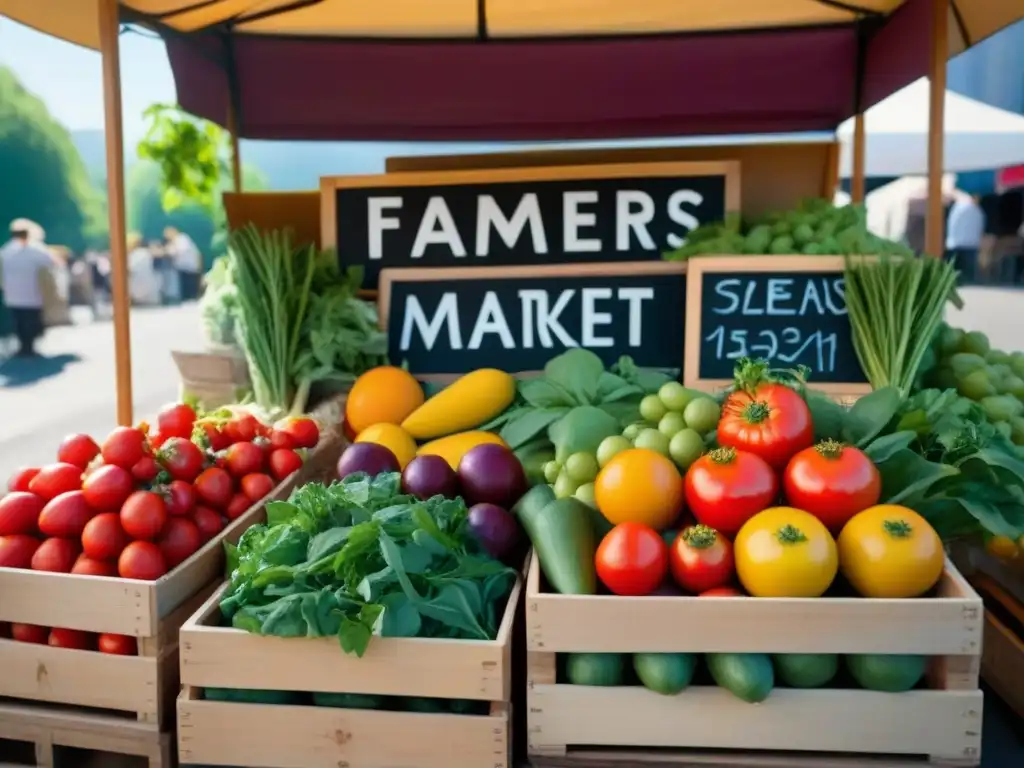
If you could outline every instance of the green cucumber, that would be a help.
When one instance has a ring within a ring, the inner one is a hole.
[[[663,695],[675,695],[686,689],[691,683],[696,665],[696,658],[693,654],[683,653],[639,653],[632,656],[633,669],[643,686],[650,690]]]
[[[304,696],[301,692],[273,690],[250,689],[214,688],[205,688],[203,691],[205,700],[241,703],[286,705],[302,703]]]
[[[834,678],[838,670],[838,658],[837,654],[817,653],[811,654],[777,654],[772,656],[775,670],[781,682],[786,685],[795,688],[819,688],[824,686]]]
[[[566,676],[570,684],[585,686],[617,686],[622,685],[625,674],[625,660],[623,654],[615,653],[568,653],[566,660]]]
[[[531,542],[547,581],[557,593],[594,595],[597,587],[595,556],[597,544],[592,517],[593,510],[581,501],[571,497],[555,499],[553,490],[548,485],[538,485],[530,489],[512,509]]]
[[[770,694],[774,686],[774,671],[769,655],[760,653],[713,653],[706,655],[706,662],[713,679],[717,685],[729,691],[742,700],[751,703],[763,702]]]
[[[927,663],[927,657],[919,655],[858,654],[845,656],[846,666],[857,683],[867,690],[896,693],[909,691],[915,687],[925,674]]]

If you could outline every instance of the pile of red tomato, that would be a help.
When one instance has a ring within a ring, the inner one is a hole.
[[[859,449],[829,439],[815,444],[811,412],[804,398],[788,385],[761,379],[736,389],[725,400],[716,434],[718,447],[700,457],[660,498],[675,498],[674,514],[683,523],[661,531],[651,520],[636,519],[618,523],[598,546],[595,565],[598,577],[615,595],[686,594],[705,596],[818,597],[829,591],[840,572],[854,592],[866,597],[916,597],[930,590],[941,576],[944,560],[941,540],[930,524],[913,510],[895,505],[879,505],[882,480],[872,460]]]
[[[100,445],[84,433],[67,436],[58,449],[56,463],[17,470],[8,481],[8,493],[0,499],[0,567],[155,581],[188,558],[303,464],[303,450],[316,446],[320,430],[310,418],[287,419],[270,427],[246,412],[229,418],[199,417],[188,404],[171,404],[160,410],[154,430],[147,425],[115,428]],[[12,624],[9,633],[17,640],[114,653],[135,653],[135,639],[117,635],[95,635],[76,630]]]

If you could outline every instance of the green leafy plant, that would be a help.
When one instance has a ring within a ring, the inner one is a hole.
[[[360,472],[332,485],[309,484],[294,491],[288,501],[267,504],[267,523],[253,526],[242,535],[237,546],[227,545],[229,587],[220,605],[223,617],[235,627],[259,634],[287,637],[337,637],[342,650],[362,656],[374,635],[397,637],[434,637],[488,640],[496,637],[504,606],[516,580],[515,571],[483,553],[468,530],[468,510],[462,500],[436,497],[423,501],[400,493],[401,474],[389,473],[372,477]]]

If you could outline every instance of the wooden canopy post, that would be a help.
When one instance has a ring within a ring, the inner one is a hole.
[[[925,240],[925,253],[934,257],[942,257],[944,250],[944,212],[942,183],[944,168],[944,114],[946,83],[946,70],[948,58],[948,19],[949,7],[948,0],[933,0],[932,34],[929,71],[930,83],[928,155],[928,192]]]
[[[240,145],[237,115],[236,110],[233,103],[229,103],[226,127],[230,135],[233,188],[234,192],[238,193],[242,191],[242,169],[240,153]]]
[[[856,115],[854,125],[852,154],[851,199],[854,204],[861,204],[865,201],[866,191],[865,167],[866,161],[866,131],[864,115],[862,111]]]
[[[118,0],[99,0],[98,13],[104,99],[105,137],[111,270],[112,281],[111,285],[115,354],[116,398],[117,420],[121,426],[130,426],[133,420],[133,406],[130,327],[130,307],[127,264],[122,109],[119,51],[119,34],[120,28]]]

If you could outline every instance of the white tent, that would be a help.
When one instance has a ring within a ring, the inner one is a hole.
[[[995,169],[1024,163],[1024,116],[1005,111],[947,90],[945,98],[945,172],[958,172]],[[865,112],[866,141],[865,176],[897,176],[926,174],[929,109],[929,83],[927,78],[922,78],[897,92]],[[841,177],[851,177],[854,122],[852,118],[840,125],[837,133],[841,143]]]

